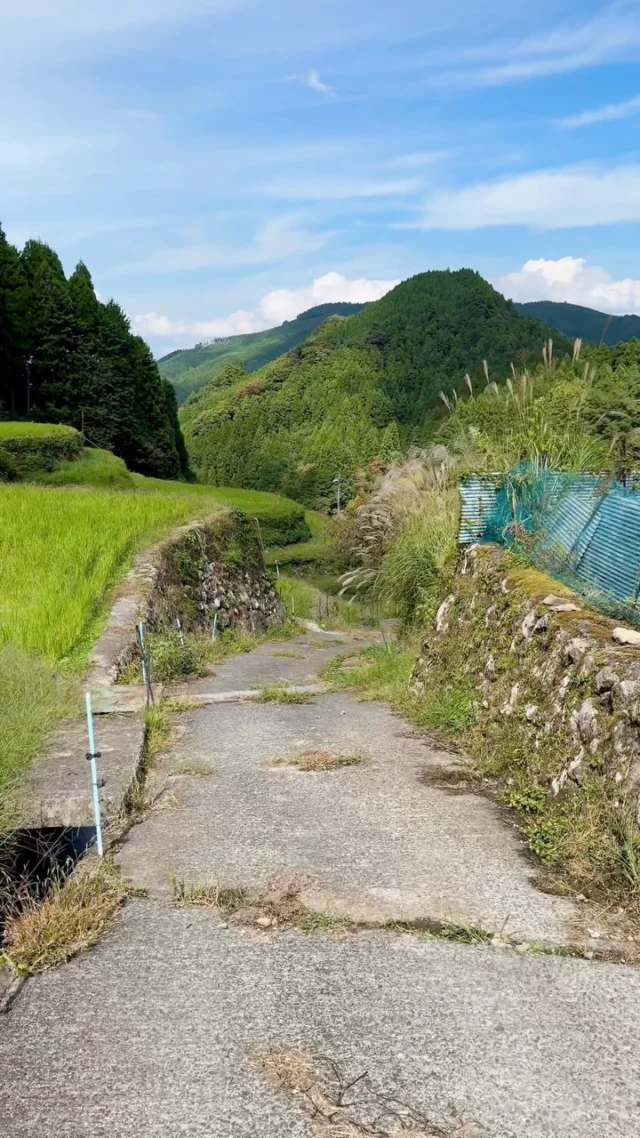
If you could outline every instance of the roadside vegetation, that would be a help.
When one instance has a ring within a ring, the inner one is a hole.
[[[113,923],[129,892],[127,885],[118,871],[107,858],[99,863],[77,870],[68,880],[55,882],[44,899],[33,895],[25,883],[25,889],[1,898],[1,907],[7,917],[0,963],[8,963],[21,975],[30,975],[56,967],[94,945]]]
[[[310,533],[302,506],[279,497],[253,491],[198,486],[192,483],[163,481],[130,474],[122,461],[108,452],[85,449],[81,458],[62,461],[57,453],[24,480],[0,483],[0,565],[3,569],[0,615],[0,829],[13,809],[9,790],[41,748],[47,732],[58,719],[78,710],[77,681],[107,611],[109,594],[131,565],[136,555],[178,525],[229,508],[243,509],[253,520],[264,545],[307,538]],[[52,429],[49,425],[19,424],[17,435],[49,445],[52,438],[66,440],[76,434],[68,428]],[[205,647],[193,641],[188,674],[212,661],[223,645]],[[171,673],[171,658],[172,643],[158,645],[160,669]],[[16,439],[16,425],[3,423],[0,438]],[[32,478],[55,483],[49,486],[33,484]]]

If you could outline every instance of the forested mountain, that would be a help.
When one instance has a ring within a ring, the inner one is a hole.
[[[131,335],[128,319],[115,301],[98,302],[88,268],[81,262],[67,281],[58,255],[42,241],[28,241],[21,253],[10,244],[0,227],[0,418],[26,418],[36,421],[61,423],[84,429],[88,440],[123,457],[130,469],[159,477],[176,478],[187,471],[188,461],[178,421],[176,398],[171,384],[162,379],[147,344],[139,337]]]
[[[281,326],[253,334],[239,335],[212,343],[199,345],[192,349],[179,350],[159,359],[158,364],[161,375],[173,383],[179,406],[192,393],[201,389],[229,363],[242,363],[247,371],[254,371],[305,340],[322,322],[332,315],[350,316],[361,311],[366,305],[341,302],[320,305],[300,314],[293,320],[284,322]]]
[[[206,388],[189,399],[180,412],[190,457],[199,476],[206,481],[281,491],[307,504],[321,505],[333,500],[333,479],[340,473],[346,480],[374,458],[389,456],[403,446],[425,441],[433,431],[440,389],[466,390],[465,372],[484,385],[484,360],[492,378],[504,378],[512,360],[539,360],[544,340],[552,334],[545,325],[521,314],[474,271],[429,272],[408,280],[352,318],[331,317],[308,340],[250,376],[238,365],[228,365]],[[556,334],[555,352],[570,352],[570,341]]]
[[[563,302],[537,301],[536,302],[516,303],[515,307],[523,314],[534,317],[574,339],[579,337],[589,344],[614,346],[618,343],[640,337],[640,315],[613,316],[590,308]]]

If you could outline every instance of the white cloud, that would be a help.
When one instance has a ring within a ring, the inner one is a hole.
[[[567,256],[556,260],[535,259],[527,261],[520,271],[508,274],[495,284],[511,299],[520,301],[543,300],[563,301],[583,305],[616,314],[640,313],[640,280],[631,278],[615,280],[607,270],[600,266],[589,266],[585,259]]]
[[[350,279],[336,272],[330,272],[314,280],[311,285],[292,290],[286,289],[270,291],[261,299],[258,312],[239,310],[226,317],[202,321],[173,320],[154,311],[132,317],[132,329],[137,334],[159,339],[171,339],[176,342],[198,339],[211,339],[255,332],[278,325],[297,316],[301,312],[317,305],[332,302],[366,303],[379,299],[398,284],[398,280]]]
[[[595,124],[623,119],[635,113],[640,112],[640,95],[631,99],[618,103],[609,104],[595,109],[586,111],[560,119],[557,124],[563,129],[573,129]]]
[[[576,166],[535,171],[492,182],[478,183],[462,189],[436,193],[427,201],[420,226],[424,228],[467,230],[493,226],[526,225],[546,229],[599,225],[640,220],[640,164],[606,168]]]
[[[321,81],[317,70],[311,70],[305,77],[305,84],[311,89],[329,97],[333,98],[336,94],[335,88]]]
[[[294,290],[283,289],[270,292],[262,299],[260,307],[262,312],[272,323],[277,324],[293,318],[302,311],[320,304],[342,301],[357,303],[371,302],[379,299],[398,284],[399,280],[374,280],[363,278],[350,280],[336,272],[331,272],[314,280],[310,286]]]
[[[230,336],[251,333],[264,326],[253,313],[239,309],[227,317],[208,321],[172,321],[166,316],[153,312],[134,316],[131,322],[133,331],[138,335],[156,337],[187,338],[200,337],[205,339],[224,338]]]

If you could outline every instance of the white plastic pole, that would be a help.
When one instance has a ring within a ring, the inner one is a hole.
[[[214,618],[212,632],[212,642],[215,642],[217,637],[217,631],[218,611],[216,610],[214,614]]]
[[[95,745],[91,699],[91,694],[86,692],[86,709],[89,744],[89,752],[88,757],[90,761],[94,812],[98,855],[102,857],[104,853],[98,783],[96,758],[97,754]]]

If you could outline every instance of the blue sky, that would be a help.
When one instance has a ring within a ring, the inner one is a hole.
[[[87,262],[101,297],[115,295],[158,354],[216,335],[270,326],[323,299],[373,299],[398,280],[429,268],[472,266],[516,299],[566,299],[617,312],[640,310],[640,0],[604,4],[595,0],[508,0],[172,0],[115,0],[96,6],[83,0],[2,0],[3,58],[0,74],[0,219],[13,241],[39,235],[55,246],[69,271],[80,257]]]

